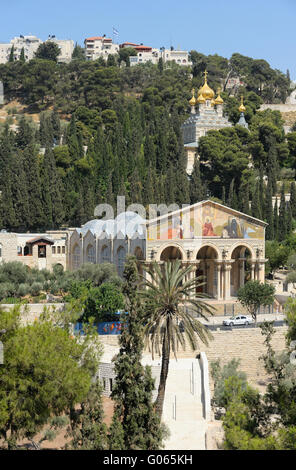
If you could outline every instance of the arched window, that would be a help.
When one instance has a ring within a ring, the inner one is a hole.
[[[104,263],[110,262],[109,250],[107,246],[106,245],[102,248],[101,253],[101,262]]]
[[[79,245],[76,245],[73,250],[73,267],[74,269],[78,269],[79,268],[81,259],[80,254],[80,249]]]
[[[125,264],[126,252],[124,248],[123,247],[119,247],[117,251],[117,267],[118,275],[122,277],[123,277],[124,266]]]
[[[95,255],[95,249],[93,245],[88,245],[87,250],[87,262],[90,263],[94,264],[96,262]]]

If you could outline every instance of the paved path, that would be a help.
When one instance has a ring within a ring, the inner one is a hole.
[[[165,444],[165,449],[170,450],[205,450],[205,435],[207,423],[203,418],[203,411],[201,399],[201,375],[199,361],[194,359],[179,359],[176,361],[171,359],[167,381],[163,414],[163,420],[170,430],[171,435]]]

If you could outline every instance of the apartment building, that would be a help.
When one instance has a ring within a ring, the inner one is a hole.
[[[20,59],[22,48],[24,51],[26,61],[33,59],[37,50],[39,46],[43,41],[35,36],[31,35],[26,36],[20,35],[19,37],[15,37],[8,43],[0,43],[0,63],[7,63],[9,59],[12,47],[14,47],[14,60],[18,60]],[[60,40],[53,36],[49,36],[47,40],[56,43],[60,48],[60,54],[58,57],[58,62],[63,62],[67,63],[71,61],[72,55],[74,48],[74,40]]]
[[[109,54],[114,54],[118,53],[119,49],[119,45],[113,43],[112,39],[106,37],[106,35],[101,36],[97,36],[86,38],[84,42],[86,59],[89,60],[96,60],[101,57],[107,60]]]

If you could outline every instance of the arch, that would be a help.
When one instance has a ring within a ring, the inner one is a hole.
[[[126,251],[124,247],[122,246],[121,246],[117,249],[116,256],[116,262],[118,274],[119,276],[123,277],[123,274],[126,256]]]
[[[139,262],[137,263],[138,271],[140,275],[143,275],[143,267],[142,263],[144,260],[143,250],[138,246],[134,251],[134,254],[136,258]]]
[[[232,264],[231,262],[230,284],[231,296],[235,297],[240,287],[243,287],[245,283],[252,279],[252,265],[250,261],[253,257],[250,247],[245,244],[237,244],[232,251],[231,256]]]
[[[95,264],[96,260],[95,251],[95,247],[91,244],[90,243],[87,247],[86,251],[86,255],[87,263],[90,263]]]
[[[182,260],[183,258],[180,248],[172,245],[167,247],[161,252],[160,259],[161,261],[165,261]]]
[[[197,293],[203,293],[211,297],[217,297],[218,293],[218,277],[217,264],[215,261],[218,259],[219,255],[217,248],[213,245],[207,244],[199,248],[196,254],[196,258],[199,262],[196,271],[196,277],[201,277],[205,284],[197,287],[196,290]]]
[[[207,249],[212,248],[215,254],[215,258],[220,259],[222,258],[222,256],[218,247],[214,244],[210,242],[208,242],[205,244],[198,245],[200,246],[194,250],[193,254],[193,258],[198,259],[199,259],[198,257],[199,253],[202,249],[207,248]]]
[[[102,263],[106,263],[110,262],[110,260],[109,249],[107,245],[104,245],[101,250],[101,261]]]
[[[80,246],[76,243],[73,248],[72,253],[72,261],[73,259],[72,265],[73,269],[77,269],[80,267],[81,261],[81,251]]]
[[[232,257],[232,255],[235,250],[239,247],[246,248],[250,251],[252,258],[255,258],[255,253],[253,247],[246,242],[245,241],[241,241],[239,242],[238,242],[233,245],[232,246],[232,250],[230,254],[230,260]]]
[[[173,242],[174,243],[167,243],[163,245],[159,248],[157,253],[156,256],[156,261],[162,261],[161,258],[161,256],[167,248],[175,248],[180,251],[181,257],[180,259],[185,260],[186,260],[186,255],[181,245]]]
[[[137,246],[134,251],[134,255],[138,260],[142,260],[144,259],[143,250],[142,251],[141,247]]]

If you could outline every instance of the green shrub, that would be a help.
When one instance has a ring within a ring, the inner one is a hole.
[[[38,296],[40,293],[42,289],[42,283],[38,282],[34,282],[31,286],[30,291],[33,296]]]
[[[30,293],[30,285],[26,283],[21,283],[23,284],[20,284],[17,291],[17,295],[20,297],[23,297]]]

